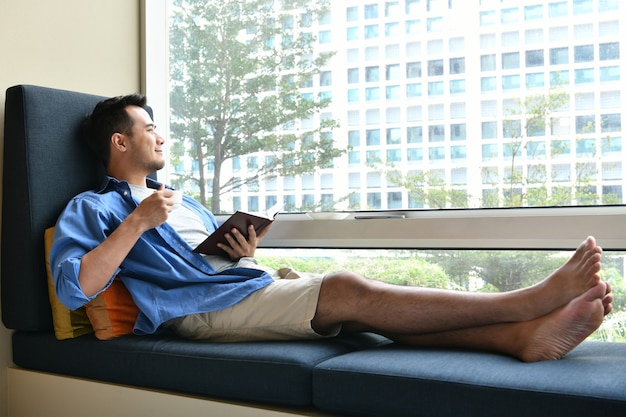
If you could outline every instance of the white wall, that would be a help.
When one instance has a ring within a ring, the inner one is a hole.
[[[4,124],[5,92],[8,87],[18,84],[31,84],[109,96],[141,91],[141,31],[140,0],[0,0],[0,116],[0,173],[2,164],[2,152],[4,140]],[[11,364],[10,331],[0,325],[0,417],[7,417],[7,393],[6,370]]]

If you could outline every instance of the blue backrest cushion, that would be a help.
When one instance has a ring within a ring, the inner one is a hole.
[[[103,97],[99,96],[28,85],[20,85],[9,88],[6,93],[2,214],[2,239],[1,294],[3,322],[7,328],[29,331],[47,330],[53,328],[47,289],[43,238],[45,229],[54,225],[59,214],[71,197],[84,190],[95,188],[100,184],[104,171],[102,165],[81,139],[81,125],[85,117]]]

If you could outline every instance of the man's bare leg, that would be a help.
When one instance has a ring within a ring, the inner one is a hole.
[[[340,273],[327,276],[321,287],[316,314],[312,321],[313,328],[321,334],[339,323],[347,330],[370,330],[385,334],[409,334],[414,335],[447,331],[507,322],[529,321],[547,314],[568,303],[599,283],[600,258],[602,250],[590,236],[579,247],[568,261],[540,283],[524,289],[503,293],[487,294],[389,285],[366,279],[351,273]]]
[[[505,323],[432,334],[412,336],[408,335],[387,335],[398,342],[414,345],[435,347],[460,347],[505,353],[527,362],[559,359],[569,352],[600,326],[605,315],[611,311],[612,296],[608,284],[601,282],[567,304],[544,316],[527,322]]]

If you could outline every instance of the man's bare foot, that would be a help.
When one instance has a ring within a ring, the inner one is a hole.
[[[579,246],[571,257],[560,267],[542,281],[528,288],[520,290],[530,296],[526,306],[530,309],[528,319],[533,319],[544,315],[566,304],[602,281],[599,275],[601,267],[601,260],[602,250],[596,243],[595,238],[589,235]]]
[[[528,329],[527,335],[529,341],[523,348],[518,356],[525,362],[531,362],[560,359],[578,345],[601,325],[604,316],[610,312],[612,297],[608,283],[600,282],[584,293],[571,301],[566,305],[545,316],[527,323]]]

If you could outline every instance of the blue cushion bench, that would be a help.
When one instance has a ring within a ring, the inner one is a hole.
[[[219,344],[184,340],[166,332],[150,336],[126,336],[103,342],[90,335],[59,341],[54,336],[46,279],[43,236],[45,229],[53,225],[66,202],[81,190],[98,187],[102,174],[101,166],[78,139],[80,121],[102,97],[74,92],[22,84],[7,90],[5,126],[2,236],[2,318],[6,328],[13,329],[13,360],[17,366],[27,369],[179,393],[281,406],[296,406],[339,415],[388,416],[445,415],[484,416],[551,416],[626,415],[626,344],[586,342],[562,360],[527,365],[505,356],[480,352],[442,349],[410,349],[373,334],[345,336],[319,341]]]

